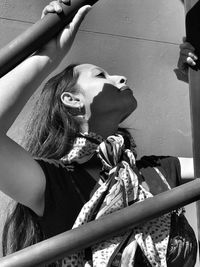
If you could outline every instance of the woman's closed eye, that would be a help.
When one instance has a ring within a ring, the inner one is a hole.
[[[100,72],[100,73],[95,76],[101,78],[106,78],[106,76],[104,72]]]

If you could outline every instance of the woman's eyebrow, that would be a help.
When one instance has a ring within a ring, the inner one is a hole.
[[[100,72],[107,73],[105,70],[99,67],[95,67],[91,70],[93,74],[94,73],[97,71]]]

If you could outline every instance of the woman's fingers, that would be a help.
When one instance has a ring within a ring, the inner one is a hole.
[[[62,12],[62,8],[61,3],[65,3],[63,4],[69,5],[71,4],[71,0],[60,0],[56,1],[53,1],[48,4],[50,5],[48,5],[43,9],[41,18],[42,18],[49,13],[60,13]],[[69,26],[73,28],[76,33],[78,29],[84,18],[91,8],[91,6],[90,5],[86,5],[82,7],[81,7],[75,16]]]
[[[60,47],[66,47],[66,43],[68,47],[68,50],[71,46],[73,42],[79,28],[84,18],[88,12],[91,8],[90,4],[85,6],[81,7],[74,17],[71,23],[65,27],[63,31],[62,31],[59,39]]]
[[[69,25],[66,26],[52,41],[47,44],[49,45],[44,48],[51,50],[51,54],[54,49],[57,53],[57,61],[61,58],[62,58],[67,54],[70,49],[72,45],[77,32],[84,18],[88,12],[91,8],[91,5],[87,5],[80,8]],[[58,13],[62,12],[62,10],[61,1],[63,4],[68,3],[69,5],[69,0],[59,0],[57,1],[52,1],[49,5],[44,8],[42,15],[44,16],[48,13]]]
[[[42,14],[42,18],[49,13],[60,13],[62,12],[62,8],[61,3],[65,3],[63,4],[69,5],[71,4],[71,0],[60,0],[56,1],[53,1],[51,2],[43,9]]]
[[[183,43],[179,46],[180,50],[180,53],[178,62],[177,67],[179,68],[174,70],[178,79],[183,81],[188,82],[188,68],[189,66],[194,67],[196,66],[196,62],[198,59],[198,57],[196,56],[194,47],[188,42],[187,43],[185,36],[183,39]]]
[[[188,54],[182,54],[182,53],[180,54],[179,67],[182,65],[187,63],[188,64],[192,66],[195,66],[196,65],[196,61],[198,60],[197,56],[191,52],[186,53]]]
[[[87,14],[91,9],[91,6],[90,5],[86,5],[82,7],[81,7],[76,14],[73,19],[71,23],[70,22],[70,26],[73,30],[75,34],[78,30],[83,20]]]
[[[183,57],[179,58],[177,66],[179,69],[184,70],[184,71],[188,69],[188,65],[191,66],[196,66],[196,62],[190,57],[189,56],[184,58]]]
[[[195,50],[193,46],[189,43],[187,42],[185,42],[180,45],[180,57],[178,62],[178,66],[180,69],[184,69],[188,66],[185,65],[187,64],[191,66],[195,66],[198,59],[198,58],[194,52]]]
[[[181,58],[180,62],[189,64],[189,65],[194,66],[196,65],[196,62],[194,62],[198,59],[196,55],[195,54],[195,50],[194,48],[190,43],[185,41],[186,42],[184,42],[179,46],[180,48],[180,58]]]
[[[189,65],[194,66],[196,65],[196,63],[194,59],[194,57],[190,56],[188,56],[186,60],[186,61]],[[189,54],[191,54],[190,52]]]
[[[189,58],[190,57],[194,60],[196,60],[194,61],[198,60],[198,58],[194,53],[190,52],[188,54]]]

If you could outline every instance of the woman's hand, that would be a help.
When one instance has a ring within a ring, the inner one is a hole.
[[[53,62],[53,64],[58,65],[69,51],[72,45],[75,38],[77,32],[84,18],[88,12],[91,8],[91,6],[87,5],[80,8],[70,24],[65,27],[57,36],[42,48],[39,52],[41,54],[50,56],[50,57]],[[62,12],[62,8],[61,3],[67,4],[69,5],[70,0],[56,0],[58,1],[53,1],[48,5],[45,7],[42,13],[42,19],[46,14],[51,13],[56,13],[58,14]]]
[[[178,79],[180,80],[188,83],[188,68],[189,66],[194,67],[196,66],[197,57],[195,54],[195,48],[188,42],[186,42],[186,38],[183,38],[183,42],[180,46],[180,53],[178,62],[177,66],[178,68],[174,70]]]

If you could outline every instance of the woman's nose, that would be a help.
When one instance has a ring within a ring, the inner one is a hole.
[[[128,83],[127,82],[127,78],[124,76],[113,76],[113,79],[117,85],[120,85]]]
[[[127,78],[123,76],[121,76],[119,82],[121,84],[126,84],[127,82]]]

